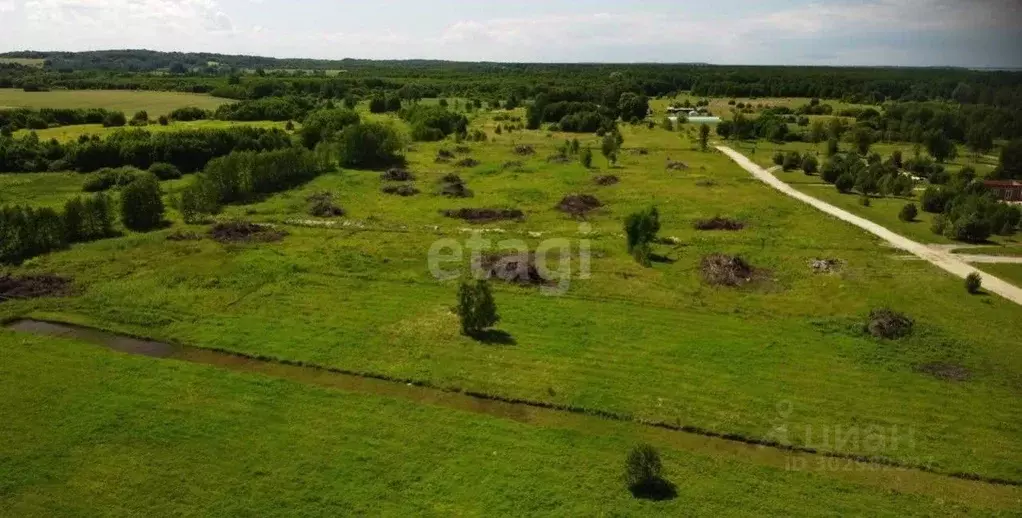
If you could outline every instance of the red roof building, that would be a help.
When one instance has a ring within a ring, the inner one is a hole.
[[[1012,202],[1022,202],[1022,181],[1008,180],[985,180],[984,185],[1003,201]]]

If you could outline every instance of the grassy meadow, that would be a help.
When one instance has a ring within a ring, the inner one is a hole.
[[[166,236],[181,229],[205,234],[207,227],[184,225],[174,210],[167,211],[173,228],[79,245],[29,261],[12,272],[52,272],[74,278],[77,292],[69,298],[0,303],[0,321],[25,315],[72,322],[174,342],[296,361],[511,398],[577,407],[837,452],[882,457],[947,473],[958,472],[1022,481],[1022,356],[1014,333],[1022,308],[997,297],[969,297],[959,279],[921,261],[903,261],[871,235],[773,191],[715,151],[699,151],[692,126],[677,132],[622,125],[625,147],[615,167],[600,156],[597,137],[532,131],[494,133],[497,123],[489,112],[475,115],[471,127],[486,129],[489,142],[410,143],[406,155],[420,195],[405,198],[383,194],[379,171],[339,170],[255,203],[228,207],[221,218],[273,223],[290,232],[283,242],[223,245],[209,239],[172,241]],[[677,500],[655,503],[632,500],[619,481],[622,456],[646,428],[617,423],[598,434],[538,427],[374,397],[354,395],[194,366],[119,356],[65,340],[33,338],[0,330],[0,383],[8,397],[1,402],[0,465],[0,509],[19,515],[85,514],[100,507],[131,515],[169,504],[177,511],[342,514],[781,514],[797,501],[804,514],[960,514],[1010,509],[1020,496],[1012,487],[1007,502],[979,493],[962,502],[852,484],[836,472],[796,473],[702,452],[665,450],[667,476],[680,485]],[[592,250],[590,278],[572,276],[566,294],[548,297],[535,288],[493,285],[508,344],[481,343],[460,335],[454,306],[458,281],[434,279],[428,268],[429,250],[442,238],[466,244],[474,232],[491,241],[518,239],[535,248],[548,238],[567,238],[574,258],[583,244]],[[0,175],[0,203],[58,204],[81,186],[81,174]],[[645,269],[626,253],[622,225],[628,214],[651,205],[660,209],[663,236],[675,240],[654,250],[667,259]],[[715,251],[739,255],[761,271],[760,280],[740,288],[711,287],[700,279],[700,260]],[[873,340],[861,331],[868,312],[881,306],[903,311],[916,320],[914,336],[896,341]],[[474,224],[444,217],[441,209],[520,208],[525,220]],[[594,169],[549,159],[568,137],[594,149]],[[554,209],[563,195],[592,194],[604,204],[581,221]],[[328,191],[347,214],[331,221],[307,216],[309,196]],[[475,196],[452,200],[435,194],[442,175],[459,173]],[[694,221],[719,215],[739,219],[748,226],[739,232],[697,232]],[[924,372],[927,364],[958,365],[970,374],[964,381],[945,381]],[[836,272],[815,273],[809,263],[822,257],[841,261]],[[164,184],[167,200],[191,177]],[[441,147],[457,155],[449,164],[434,160]],[[598,186],[596,175],[618,175],[617,185]],[[804,188],[832,203],[832,188]],[[536,154],[516,155],[515,145],[531,145]],[[684,162],[687,170],[667,170],[668,159]],[[480,162],[474,167],[455,166],[465,156]],[[877,200],[872,209],[887,215],[887,201]]]
[[[19,130],[14,133],[16,137],[22,137],[34,131],[41,140],[55,139],[60,143],[77,140],[81,135],[97,135],[101,137],[105,137],[118,131],[138,129],[144,129],[151,132],[169,132],[193,129],[216,128],[226,128],[234,126],[248,126],[264,128],[285,128],[287,122],[267,121],[232,121],[210,120],[198,120],[196,121],[171,121],[168,125],[164,126],[152,121],[148,126],[134,127],[130,126],[118,127],[105,127],[101,124],[87,124],[53,127],[40,130],[31,130],[25,129]],[[150,112],[150,118],[154,117]]]
[[[219,98],[208,95],[178,92],[150,91],[98,90],[56,90],[41,92],[26,92],[20,89],[6,88],[0,90],[0,108],[100,108],[123,111],[129,116],[140,110],[146,110],[150,117],[154,118],[168,113],[177,108],[193,106],[205,109],[215,109],[221,105],[233,101],[229,99]]]

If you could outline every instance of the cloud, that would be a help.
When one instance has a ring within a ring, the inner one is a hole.
[[[102,30],[105,34],[95,35],[102,40],[108,40],[120,33],[128,40],[147,33],[151,36],[166,30],[184,35],[199,35],[203,32],[233,32],[233,26],[230,17],[221,10],[216,0],[27,0],[24,5],[26,21],[48,30],[56,30],[58,34],[72,35],[78,39],[88,39],[90,30]]]
[[[16,6],[15,2],[12,0],[0,0],[0,13],[7,12],[13,12]]]

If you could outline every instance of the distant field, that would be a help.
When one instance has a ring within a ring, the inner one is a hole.
[[[730,98],[724,97],[702,97],[690,95],[680,95],[673,98],[652,100],[650,104],[655,116],[662,116],[666,114],[666,108],[673,104],[681,105],[687,99],[693,107],[699,100],[709,100],[708,109],[715,115],[729,119],[731,111],[735,106],[729,104]],[[743,103],[747,105],[770,107],[789,107],[793,110],[810,102],[810,98],[791,97],[787,98],[748,98],[741,97],[733,99],[738,103]],[[821,104],[832,105],[835,115],[842,110],[852,108],[878,108],[872,105],[854,104],[831,100],[821,100]]]
[[[44,59],[22,58],[0,58],[0,64],[18,64],[27,66],[40,67],[44,65],[45,61]]]
[[[46,92],[25,92],[19,89],[0,89],[0,108],[22,107],[35,108],[102,108],[122,111],[130,115],[139,110],[146,110],[151,118],[166,114],[179,107],[193,106],[205,109],[214,109],[233,100],[215,97],[207,95],[177,92],[111,90],[58,90]]]
[[[173,122],[166,126],[162,126],[154,123],[140,128],[152,132],[159,132],[178,131],[188,129],[211,128],[223,128],[235,126],[248,126],[264,128],[279,128],[284,129],[286,122],[262,121],[242,122],[236,121],[198,120],[200,121]],[[40,139],[47,140],[54,138],[61,142],[76,140],[80,135],[89,135],[94,134],[104,137],[118,131],[126,129],[140,129],[128,126],[122,127],[104,127],[100,124],[79,125],[56,127],[43,130],[35,130]],[[24,136],[34,130],[19,130],[15,132],[15,136]]]

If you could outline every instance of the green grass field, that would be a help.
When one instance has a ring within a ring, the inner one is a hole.
[[[205,109],[214,109],[233,100],[214,97],[208,95],[176,92],[101,90],[56,90],[44,92],[28,92],[18,89],[0,89],[0,108],[13,108],[18,107],[37,108],[102,108],[123,111],[130,116],[140,110],[146,110],[150,117],[154,118],[168,113],[177,108],[193,106]]]
[[[976,266],[981,270],[994,275],[1006,281],[1022,286],[1022,265],[1018,264],[982,264]]]
[[[15,132],[15,136],[22,137],[33,131],[43,140],[55,139],[61,142],[66,142],[76,140],[82,135],[97,135],[104,137],[118,131],[136,128],[131,126],[119,127],[104,127],[100,124],[84,124],[82,125],[62,126],[39,130],[29,130],[25,129]],[[189,129],[216,128],[225,128],[233,126],[249,126],[265,128],[285,128],[287,122],[261,121],[239,121],[199,120],[197,121],[171,122],[165,127],[154,122],[141,128],[151,132],[158,132],[177,131]]]
[[[223,217],[277,223],[291,234],[280,243],[241,245],[165,240],[170,231],[187,228],[171,210],[175,228],[86,244],[30,261],[14,272],[52,272],[74,277],[79,291],[71,298],[0,303],[0,319],[29,314],[183,343],[420,381],[440,387],[605,411],[754,438],[771,438],[828,451],[880,456],[937,470],[1022,480],[1022,358],[1014,334],[1022,308],[996,297],[970,297],[959,280],[925,263],[900,260],[871,236],[771,190],[717,152],[699,152],[687,133],[624,126],[625,152],[612,170],[597,150],[596,171],[546,160],[568,135],[533,132],[494,134],[490,115],[478,115],[472,126],[486,128],[493,142],[463,144],[480,165],[466,169],[433,161],[438,148],[456,149],[453,143],[414,143],[406,155],[422,194],[408,199],[383,195],[377,172],[348,170],[327,174],[300,188],[245,206],[230,206]],[[334,514],[721,514],[775,513],[796,499],[808,514],[968,513],[949,502],[890,491],[874,493],[833,473],[799,474],[713,460],[712,452],[666,454],[671,479],[690,485],[675,502],[637,503],[617,489],[621,458],[639,431],[630,425],[598,436],[544,429],[375,398],[363,398],[190,366],[169,366],[1,332],[2,375],[6,395],[2,469],[20,475],[0,491],[0,505],[21,514],[85,513],[115,501],[138,513],[169,499],[182,510],[258,508],[272,514],[319,503]],[[433,279],[427,267],[428,250],[439,239],[467,240],[469,228],[487,228],[492,239],[518,238],[535,247],[543,238],[568,237],[577,251],[580,222],[553,208],[568,193],[593,193],[605,205],[587,218],[592,276],[573,280],[565,296],[544,296],[534,288],[494,285],[503,330],[513,338],[513,345],[483,344],[460,335],[453,306],[458,283]],[[625,252],[621,225],[627,214],[652,204],[661,209],[662,236],[677,237],[678,245],[659,245],[656,251],[674,261],[643,269]],[[712,252],[738,254],[763,271],[764,281],[736,289],[708,286],[700,280],[699,259]],[[914,336],[893,343],[865,337],[860,328],[870,309],[885,306],[906,312],[917,321]],[[442,217],[438,210],[463,207],[516,207],[526,212],[525,221],[475,225]],[[306,214],[307,197],[328,190],[348,214],[327,228]],[[455,201],[433,195],[440,176],[457,170],[476,196]],[[695,231],[693,221],[717,215],[742,219],[749,227],[733,234]],[[35,203],[56,203],[62,181],[30,176],[22,192],[35,192]],[[920,371],[935,362],[967,368],[968,381],[944,381]],[[815,258],[839,258],[843,266],[835,273],[815,274],[808,265]],[[977,492],[968,505],[994,508],[1001,501]],[[592,181],[600,173],[620,176],[620,184],[601,188]],[[532,144],[535,156],[514,155],[514,144]],[[666,171],[667,158],[688,163],[687,171]],[[215,491],[222,482],[233,481],[230,499]],[[597,137],[580,135],[583,144],[599,149]],[[76,447],[91,432],[105,438]],[[54,415],[71,426],[51,426]],[[191,180],[166,185],[169,193]],[[406,490],[399,500],[384,495]]]

